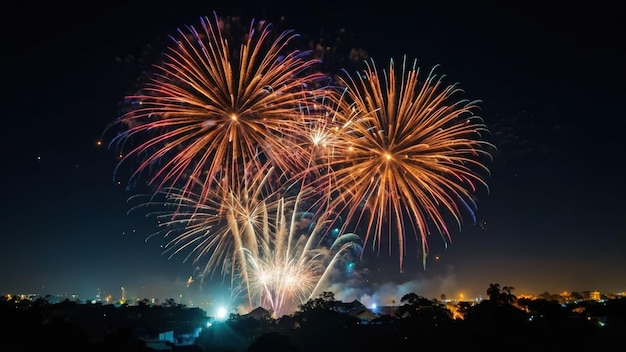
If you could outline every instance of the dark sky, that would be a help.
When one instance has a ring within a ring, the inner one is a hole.
[[[354,291],[335,292],[339,298],[383,301],[412,292],[429,298],[485,295],[490,282],[515,287],[515,294],[598,290],[605,292],[626,292],[626,233],[624,229],[625,165],[623,137],[624,113],[624,16],[616,1],[594,1],[583,4],[546,7],[541,2],[515,1],[490,4],[478,2],[441,2],[437,5],[405,5],[391,0],[353,6],[349,1],[296,2],[178,1],[165,6],[146,1],[123,4],[19,3],[2,6],[3,68],[4,146],[3,245],[0,249],[0,293],[77,294],[83,299],[94,298],[98,291],[118,297],[122,286],[134,297],[194,297],[196,302],[222,297],[210,285],[186,287],[185,282],[194,269],[180,257],[162,257],[159,240],[144,241],[153,230],[143,219],[127,216],[129,192],[112,182],[116,152],[96,145],[106,125],[118,116],[118,104],[135,86],[147,45],[157,48],[177,27],[198,23],[200,16],[219,14],[277,21],[284,16],[284,24],[303,34],[320,35],[346,29],[355,47],[362,47],[381,64],[406,55],[426,70],[439,63],[449,83],[459,82],[469,98],[482,100],[482,113],[498,149],[491,164],[490,192],[479,199],[477,216],[483,226],[467,224],[446,249],[438,236],[431,240],[433,258],[424,270],[419,259],[411,259],[400,273],[397,259],[384,252],[367,262],[369,277]]]

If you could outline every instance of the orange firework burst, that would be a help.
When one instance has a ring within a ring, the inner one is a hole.
[[[253,172],[268,160],[283,172],[298,170],[306,167],[309,156],[302,148],[303,112],[313,105],[317,90],[324,75],[316,71],[319,60],[312,58],[310,52],[294,49],[297,34],[288,30],[275,35],[270,24],[262,21],[252,22],[240,45],[235,45],[231,29],[239,23],[232,19],[220,19],[217,15],[212,19],[203,17],[200,28],[191,27],[181,30],[146,84],[139,93],[126,98],[132,105],[115,123],[125,129],[111,141],[122,151],[120,164],[134,158],[140,160],[130,179],[135,180],[142,174],[148,174],[148,183],[158,188],[174,185],[189,193],[198,181],[203,196],[207,195],[212,184],[226,178],[231,186],[237,184],[246,172]]]
[[[481,161],[482,157],[491,157],[487,149],[492,146],[481,138],[487,130],[481,119],[472,112],[477,108],[477,101],[453,100],[453,96],[462,91],[455,85],[443,85],[442,78],[435,75],[434,68],[422,82],[416,62],[409,68],[403,60],[402,72],[397,72],[392,59],[387,71],[379,72],[371,59],[356,80],[347,75],[340,77],[340,81],[346,88],[341,100],[336,103],[334,120],[339,134],[332,155],[328,162],[334,190],[338,190],[334,205],[357,223],[366,223],[366,242],[371,238],[380,247],[381,238],[396,233],[401,269],[406,250],[405,235],[409,230],[419,236],[425,263],[428,246],[427,238],[433,226],[443,236],[446,243],[450,238],[450,232],[446,224],[446,216],[451,215],[460,227],[465,210],[473,215],[477,185],[486,186],[483,176],[489,172]]]

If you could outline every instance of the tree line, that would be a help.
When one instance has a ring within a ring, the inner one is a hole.
[[[574,301],[567,303],[541,298],[537,299],[517,298],[513,293],[515,287],[489,283],[486,293],[489,298],[480,302],[462,302],[452,304],[411,293],[405,294],[393,314],[380,314],[370,320],[347,310],[345,302],[337,301],[333,292],[325,292],[299,306],[295,313],[274,319],[268,310],[260,316],[233,314],[226,320],[203,329],[192,347],[199,351],[343,351],[348,350],[377,351],[390,349],[409,350],[429,346],[445,349],[490,350],[501,349],[498,341],[514,341],[515,347],[526,351],[571,350],[608,348],[619,344],[626,327],[626,299],[611,299],[604,301]],[[15,341],[20,348],[15,350],[39,350],[30,343],[45,341],[46,349],[55,348],[66,351],[151,351],[135,333],[140,329],[162,329],[172,327],[172,322],[185,323],[178,326],[190,328],[204,323],[208,317],[198,310],[175,304],[155,306],[149,306],[147,300],[135,306],[85,305],[93,309],[80,317],[67,313],[81,305],[69,301],[47,306],[43,300],[25,302],[3,298],[0,302],[2,316],[6,327],[2,341]],[[118,325],[111,324],[100,339],[89,338],[93,332],[106,327],[102,324],[103,314],[111,318],[115,316],[122,322]],[[172,350],[183,348],[173,345]]]

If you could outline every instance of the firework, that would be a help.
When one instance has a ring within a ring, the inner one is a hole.
[[[203,17],[199,28],[189,26],[180,30],[147,82],[137,94],[126,97],[128,110],[108,128],[121,127],[121,132],[111,140],[110,145],[119,149],[121,160],[118,166],[127,163],[136,163],[130,177],[131,184],[144,175],[148,183],[156,188],[175,187],[188,193],[196,186],[203,196],[207,196],[212,185],[226,179],[231,186],[239,183],[246,173],[261,168],[265,161],[269,161],[283,172],[305,169],[310,158],[302,147],[303,111],[312,111],[318,90],[325,90],[320,83],[326,76],[316,71],[319,61],[312,56],[309,50],[298,50],[296,44],[298,35],[290,30],[274,33],[271,23],[253,20],[239,40],[236,29],[241,27],[236,19],[220,18],[215,14],[213,18]]]
[[[127,97],[128,110],[112,124],[123,129],[110,143],[121,150],[120,164],[136,162],[130,177],[131,183],[145,177],[155,191],[150,200],[131,209],[159,207],[148,214],[156,217],[161,230],[156,233],[166,239],[165,250],[170,256],[183,255],[199,267],[202,278],[213,276],[218,271],[223,278],[229,277],[234,292],[244,292],[251,307],[256,304],[271,309],[277,317],[318,294],[342,259],[361,253],[362,246],[370,242],[380,251],[382,242],[388,241],[390,254],[396,243],[401,270],[409,234],[414,234],[421,247],[425,267],[430,233],[439,233],[446,244],[451,241],[450,221],[460,228],[466,216],[474,217],[476,196],[481,188],[488,189],[484,178],[490,173],[484,162],[492,146],[482,138],[488,130],[476,112],[479,102],[456,98],[462,91],[456,84],[448,85],[432,69],[423,79],[415,60],[409,67],[405,58],[399,71],[391,59],[387,70],[379,71],[371,58],[355,78],[342,70],[333,86],[323,83],[329,78],[317,70],[320,63],[310,52],[296,49],[294,31],[274,32],[269,23],[252,21],[249,27],[239,27],[239,21],[215,17],[202,19],[200,27],[180,30],[147,82],[137,94]],[[352,232],[365,233],[364,240]]]
[[[428,249],[428,237],[433,230],[441,234],[447,244],[450,239],[450,230],[446,224],[451,218],[461,227],[464,214],[472,216],[476,208],[475,195],[479,186],[487,187],[484,178],[489,172],[481,160],[490,157],[488,150],[491,146],[481,138],[487,130],[480,117],[474,114],[478,101],[454,100],[461,91],[456,85],[443,85],[443,77],[436,77],[433,70],[421,81],[420,71],[415,62],[407,68],[406,58],[399,73],[391,59],[387,71],[379,72],[373,60],[367,61],[366,69],[355,79],[346,74],[340,76],[340,82],[345,88],[344,96],[335,104],[334,125],[337,130],[332,155],[326,162],[333,180],[332,187],[337,192],[333,205],[353,221],[353,226],[365,225],[365,243],[371,240],[378,250],[384,237],[396,234],[401,269],[406,250],[405,234],[414,233],[420,242],[425,266]]]
[[[261,306],[268,307],[274,312],[274,317],[279,317],[286,313],[291,312],[323,290],[329,282],[327,280],[339,263],[357,259],[361,253],[362,241],[358,235],[351,233],[332,235],[337,229],[327,231],[326,227],[331,222],[323,218],[315,220],[310,226],[297,226],[305,219],[316,216],[312,212],[297,212],[301,198],[297,196],[292,206],[285,199],[280,200],[273,226],[261,236],[258,253],[245,249],[248,258],[249,288],[251,295],[259,297]],[[286,217],[290,212],[292,217]]]
[[[171,188],[163,189],[151,196],[150,200],[133,207],[131,211],[149,208],[159,209],[146,215],[156,217],[160,230],[147,238],[161,236],[168,240],[164,247],[170,257],[183,254],[195,264],[203,266],[200,276],[213,275],[218,268],[222,276],[230,278],[233,292],[246,294],[251,308],[255,305],[266,307],[278,317],[304,303],[322,289],[337,263],[359,258],[362,238],[354,234],[339,234],[338,230],[328,231],[328,225],[338,222],[332,213],[303,206],[303,201],[310,190],[306,189],[298,190],[293,196],[284,196],[267,185],[275,169],[268,167],[242,183],[238,189],[225,192],[215,188],[208,198]]]

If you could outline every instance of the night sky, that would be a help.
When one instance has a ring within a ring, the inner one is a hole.
[[[304,35],[321,36],[344,29],[355,47],[363,48],[381,65],[406,55],[426,71],[438,63],[447,83],[459,82],[468,98],[482,100],[480,113],[491,131],[490,141],[498,147],[490,167],[489,191],[478,198],[477,225],[467,222],[446,249],[439,236],[431,236],[431,255],[424,269],[417,248],[410,250],[402,272],[393,253],[370,254],[360,267],[363,280],[353,288],[334,286],[337,298],[383,304],[411,292],[430,298],[484,296],[490,283],[514,287],[514,295],[598,290],[604,293],[626,291],[625,170],[624,145],[624,53],[625,21],[616,1],[595,1],[581,7],[569,5],[547,8],[540,2],[517,1],[495,4],[441,2],[437,5],[404,5],[393,0],[355,6],[346,1],[285,2],[220,2],[180,0],[165,6],[138,0],[132,5],[107,2],[97,8],[89,3],[4,4],[2,69],[4,80],[2,98],[4,130],[2,228],[3,244],[0,249],[0,293],[77,294],[82,300],[94,298],[98,292],[120,297],[123,286],[129,297],[192,298],[194,302],[223,300],[227,293],[214,287],[221,282],[185,284],[194,267],[183,258],[162,256],[159,239],[145,240],[155,229],[149,220],[127,214],[130,191],[112,179],[117,153],[97,144],[106,125],[118,117],[120,101],[135,89],[140,72],[179,26],[198,24],[201,15],[241,15],[243,20],[264,19],[287,26]]]

